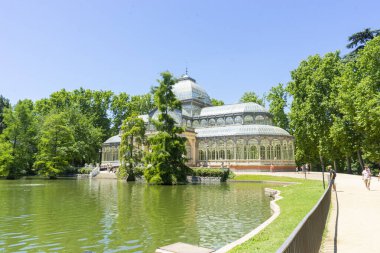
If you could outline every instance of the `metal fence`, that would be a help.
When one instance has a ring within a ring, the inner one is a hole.
[[[323,195],[318,202],[314,207],[300,223],[288,238],[283,244],[277,251],[277,253],[283,253],[281,252],[292,253],[311,253],[315,252],[318,253],[320,249],[323,234],[328,215],[329,210],[331,201],[331,183]]]

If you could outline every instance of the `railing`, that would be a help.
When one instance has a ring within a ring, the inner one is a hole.
[[[301,222],[283,244],[277,251],[277,253],[283,253],[281,252],[290,253],[298,252],[300,253],[309,252],[307,253],[319,252],[320,247],[325,226],[330,206],[331,198],[331,183],[319,201],[314,207]]]

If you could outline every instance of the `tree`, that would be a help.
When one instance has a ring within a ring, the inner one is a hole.
[[[62,112],[65,115],[68,125],[73,135],[74,141],[72,147],[72,154],[70,164],[74,166],[82,166],[86,163],[93,163],[98,161],[98,151],[101,146],[102,140],[102,132],[101,128],[93,126],[93,125],[90,119],[80,111],[78,107],[74,106],[66,109]]]
[[[3,119],[3,114],[5,109],[10,107],[10,103],[8,99],[7,99],[1,95],[0,96],[0,134],[2,133],[6,126],[4,122],[3,121],[4,117]]]
[[[377,141],[380,139],[380,119],[379,115],[380,109],[380,48],[380,35],[375,38],[367,43],[364,49],[359,52],[357,60],[354,64],[355,67],[353,75],[357,81],[355,86],[351,87],[354,100],[354,107],[357,112],[354,119],[357,125],[363,134],[363,156],[370,160],[380,162],[380,149]]]
[[[220,106],[225,104],[224,101],[215,99],[216,98],[212,98],[211,101],[212,105],[215,106]]]
[[[4,131],[0,140],[1,144],[0,143],[1,148],[0,155],[3,161],[6,156],[9,160],[2,169],[2,175],[7,176],[7,178],[13,179],[18,177],[31,171],[36,151],[37,122],[33,113],[33,102],[30,100],[21,100],[12,108],[6,108],[4,112],[4,122],[7,127]]]
[[[142,95],[130,96],[123,92],[118,95],[113,95],[111,103],[111,109],[113,117],[112,122],[112,134],[117,134],[119,131],[123,121],[128,117],[129,117],[133,114],[141,115],[143,114],[147,114],[153,109],[153,105],[152,96],[150,93]]]
[[[72,130],[69,126],[69,123],[67,119],[67,115],[63,112],[51,112],[45,119],[41,129],[40,138],[38,146],[38,151],[34,165],[33,165],[40,175],[48,176],[50,178],[55,178],[69,166],[69,162],[72,158],[73,152],[72,148],[74,144],[74,134]]]
[[[242,97],[241,96],[240,102],[243,103],[253,102],[259,104],[263,106],[265,105],[264,100],[263,98],[259,98],[255,93],[256,92],[245,92]]]
[[[120,161],[121,165],[119,169],[119,175],[121,178],[125,178],[129,181],[135,181],[135,175],[134,171],[137,165],[142,162],[143,152],[143,146],[145,138],[145,125],[143,119],[139,118],[137,114],[133,114],[133,115],[124,120],[122,126],[121,131],[122,129],[121,141],[119,149],[119,153]]]
[[[287,94],[286,90],[283,85],[281,83],[276,86],[271,88],[268,95],[266,97],[269,103],[269,111],[273,116],[273,120],[275,125],[289,131],[289,120],[287,115],[284,110],[284,109],[287,105]]]
[[[366,43],[374,38],[380,34],[380,29],[378,30],[372,30],[369,28],[367,28],[362,31],[356,33],[352,35],[347,39],[350,43],[345,46],[349,49],[355,49],[345,56],[346,59],[351,60],[349,59],[354,59],[356,58],[359,51],[365,47]]]
[[[186,159],[184,155],[186,152],[185,146],[186,138],[179,135],[184,132],[181,127],[177,126],[175,121],[170,115],[170,113],[176,110],[181,111],[181,104],[179,100],[177,100],[172,90],[175,80],[169,72],[163,72],[161,75],[162,79],[158,81],[160,86],[153,88],[154,96],[154,103],[159,113],[158,120],[152,122],[158,132],[148,139],[151,150],[151,152],[147,154],[145,158],[147,165],[147,169],[145,169],[144,175],[149,183],[162,184],[175,184],[181,182],[186,182],[186,175],[189,168],[185,164]]]
[[[296,158],[302,161],[316,161],[318,156],[323,170],[324,168],[324,158],[334,159],[335,147],[332,140],[329,135],[336,109],[331,99],[331,95],[335,79],[341,75],[341,63],[338,51],[337,53],[329,53],[322,57],[318,55],[312,56],[302,62],[297,69],[291,72],[292,80],[288,85],[287,91],[293,96],[290,115],[290,127],[296,139]]]

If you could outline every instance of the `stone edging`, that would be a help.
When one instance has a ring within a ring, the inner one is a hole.
[[[265,192],[270,194],[269,195],[275,199],[271,201],[270,202],[270,206],[273,212],[272,216],[259,226],[250,232],[239,239],[231,243],[230,243],[215,251],[212,253],[223,253],[227,252],[233,248],[247,241],[256,235],[271,223],[279,216],[280,212],[280,208],[276,203],[277,200],[282,199],[281,195],[280,197],[280,191],[268,188],[265,188]]]

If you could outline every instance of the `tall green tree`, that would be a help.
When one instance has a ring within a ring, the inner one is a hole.
[[[339,53],[329,53],[322,57],[318,55],[312,56],[302,62],[297,69],[291,72],[292,80],[289,84],[287,89],[293,98],[290,115],[290,127],[296,139],[296,158],[300,161],[315,161],[319,158],[322,168],[324,168],[324,158],[334,159],[333,155],[335,148],[329,134],[333,121],[333,116],[337,113],[331,98],[334,80],[341,75],[341,63]]]
[[[4,131],[0,139],[0,156],[4,157],[8,157],[9,161],[3,166],[2,175],[12,179],[16,178],[26,173],[31,171],[36,151],[37,122],[33,112],[33,102],[30,100],[21,100],[12,108],[6,108],[4,112],[4,122],[7,127]]]
[[[3,121],[3,115],[5,108],[9,108],[10,107],[10,103],[8,99],[7,99],[1,95],[0,96],[0,134],[2,133],[5,128],[6,127],[4,122]]]
[[[289,131],[289,120],[287,115],[285,112],[285,108],[287,105],[287,97],[288,95],[285,88],[280,82],[278,85],[271,88],[266,98],[269,103],[269,111],[273,116],[273,120],[275,125]]]
[[[41,127],[40,139],[38,145],[38,151],[34,165],[34,167],[40,175],[48,176],[50,178],[55,178],[68,167],[73,155],[74,135],[73,130],[70,128],[66,113],[62,112],[51,112],[45,119],[43,124]]]
[[[355,120],[356,124],[363,133],[363,155],[368,159],[380,163],[380,149],[378,143],[380,136],[380,89],[380,36],[378,36],[367,43],[363,50],[360,51],[356,62],[355,63],[354,75],[357,82],[353,88],[354,106],[356,110]]]
[[[158,80],[159,86],[154,88],[154,102],[159,113],[158,120],[153,122],[156,129],[158,132],[148,139],[151,151],[151,152],[146,155],[147,168],[143,174],[149,183],[172,185],[181,182],[186,182],[186,176],[188,168],[185,164],[186,159],[185,157],[186,151],[185,146],[186,138],[179,135],[185,131],[176,124],[175,120],[170,115],[170,113],[176,110],[181,111],[181,104],[179,100],[177,100],[172,90],[175,80],[169,72],[163,72],[161,75],[162,79]]]
[[[241,96],[240,102],[243,103],[253,102],[259,104],[263,106],[265,105],[264,100],[263,98],[259,98],[256,94],[256,93],[252,91],[253,92],[245,92],[242,97]]]
[[[119,175],[121,178],[125,178],[129,181],[135,181],[135,174],[134,169],[142,162],[143,152],[143,147],[145,140],[145,125],[143,119],[139,118],[137,114],[131,114],[133,115],[124,120],[122,126],[121,131],[122,129],[121,141],[119,149],[119,153],[120,161],[121,165],[119,169]]]

